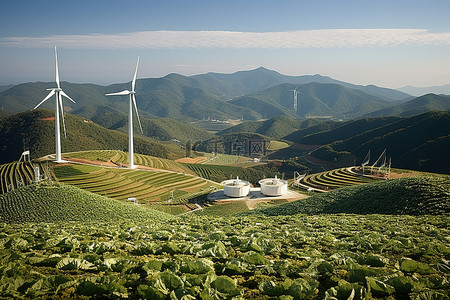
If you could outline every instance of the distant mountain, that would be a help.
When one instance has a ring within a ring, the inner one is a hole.
[[[226,129],[216,134],[221,135],[232,133],[243,132],[257,133],[260,134],[277,139],[281,139],[297,130],[307,128],[314,125],[321,123],[326,121],[319,119],[311,119],[297,120],[284,116],[278,116],[271,119],[264,121],[252,121],[244,122],[240,124]]]
[[[450,110],[450,96],[444,95],[427,94],[420,97],[415,98],[405,103],[386,108],[367,114],[367,116],[395,115],[400,116],[411,116],[419,114],[430,111],[439,110],[446,111]]]
[[[347,139],[337,140],[312,152],[314,157],[332,162],[341,160],[343,161],[351,155],[356,159],[357,163],[361,162],[368,151],[371,150],[372,156],[371,163],[374,163],[377,156],[381,154],[384,149],[387,149],[387,156],[392,158],[392,167],[435,172],[450,173],[450,157],[447,150],[450,149],[450,112],[439,111],[441,112],[429,112],[414,116],[401,118],[398,120],[367,131],[362,127],[359,134],[349,134]],[[357,128],[360,121],[353,121],[340,129],[346,132],[353,127]],[[336,127],[334,134],[338,134]],[[329,136],[332,136],[331,131]]]
[[[415,96],[419,96],[431,93],[437,94],[441,94],[450,95],[450,84],[446,84],[448,85],[437,86],[425,87],[421,87],[407,86],[397,89],[398,90],[405,93]]]
[[[47,155],[55,152],[54,126],[54,111],[43,109],[37,110],[16,114],[0,120],[0,164],[20,159],[21,153],[25,150],[30,150],[32,159]],[[68,152],[85,150],[104,149],[110,149],[128,151],[128,136],[120,132],[104,128],[83,118],[67,114],[65,117],[67,133],[67,138],[61,138],[62,152]],[[135,152],[154,156],[173,159],[182,157],[185,153],[179,147],[172,143],[161,143],[146,137],[139,136],[134,139]]]
[[[283,75],[275,71],[261,67],[256,69],[247,71],[240,71],[230,74],[214,73],[210,73],[192,76],[191,77],[206,83],[211,86],[221,87],[226,86],[226,88],[221,88],[223,93],[223,97],[232,98],[265,90],[271,87],[285,83],[298,84],[305,84],[314,82],[319,83],[327,83],[338,84],[350,88],[360,90],[368,94],[390,101],[398,101],[407,99],[412,97],[408,94],[397,90],[379,87],[372,85],[362,86],[341,81],[317,74],[313,75],[293,76]]]
[[[300,85],[286,84],[281,84],[257,93],[233,99],[230,103],[254,110],[265,118],[271,118],[280,115],[307,117],[320,116],[328,116],[338,118],[355,118],[377,110],[391,106],[393,104],[382,99],[365,93],[359,90],[351,89],[345,87],[341,85],[334,84],[309,83]],[[297,87],[299,92],[298,101],[298,111],[293,111],[293,96],[291,90]]]
[[[393,90],[372,86],[358,86],[318,75],[310,76],[288,76],[263,68],[248,71],[242,71],[231,74],[210,73],[188,77],[177,74],[170,74],[161,78],[138,79],[136,83],[136,98],[140,116],[148,118],[169,118],[184,121],[196,121],[209,118],[221,120],[233,119],[256,120],[271,118],[278,115],[286,115],[294,118],[309,115],[335,115],[352,118],[360,116],[406,99],[409,95]],[[84,110],[83,115],[94,115],[99,108],[107,106],[124,113],[128,111],[128,97],[106,97],[105,93],[118,91],[130,88],[130,83],[125,83],[103,86],[92,84],[77,84],[62,82],[61,84],[66,93],[76,100],[76,105],[65,100],[64,105],[67,112]],[[54,83],[35,82],[16,85],[0,92],[0,109],[15,113],[29,110],[36,106],[47,94],[47,89],[54,87]],[[304,87],[299,96],[299,102],[304,104],[296,114],[292,109],[292,93],[289,89]],[[42,108],[54,108],[53,100],[43,104]],[[333,85],[335,91],[330,91]]]

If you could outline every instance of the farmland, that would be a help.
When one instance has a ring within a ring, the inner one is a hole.
[[[133,170],[121,168],[109,168],[93,166],[79,165],[70,164],[70,165],[55,166],[54,171],[56,178],[61,182],[72,185],[91,192],[119,200],[126,200],[131,197],[136,198],[139,203],[149,203],[157,201],[168,201],[172,195],[179,200],[193,194],[198,193],[204,190],[209,191],[209,187],[214,184],[201,178],[180,173],[148,170]]]
[[[309,176],[307,180],[318,184],[324,180],[337,186],[328,193],[311,194],[309,198],[287,203],[283,199],[249,211],[245,200],[207,206],[200,210],[185,215],[181,204],[197,206],[187,201],[191,197],[207,193],[212,182],[203,179],[241,175],[251,178],[260,176],[259,171],[229,166],[215,166],[199,164],[181,164],[141,156],[139,164],[147,169],[134,170],[123,168],[69,163],[54,165],[52,170],[57,181],[46,180],[38,184],[20,186],[0,196],[0,298],[45,299],[85,298],[104,299],[417,299],[449,299],[450,249],[449,245],[450,183],[447,176],[426,176],[385,180],[367,179],[338,169]],[[128,162],[124,152],[92,152],[70,155],[74,158],[117,164]],[[5,178],[20,178],[14,174],[23,168],[17,163],[4,169]],[[126,203],[129,196],[135,196],[141,205]],[[203,177],[196,177],[174,168],[184,168]]]
[[[14,298],[79,298],[83,297],[145,299],[230,299],[234,297],[249,299],[337,299],[448,299],[448,276],[450,252],[448,245],[448,216],[425,216],[345,215],[307,215],[267,217],[262,216],[240,217],[226,217],[198,216],[174,217],[163,222],[152,220],[143,221],[119,220],[115,222],[86,222],[3,224],[0,230],[0,258],[2,262],[0,286],[0,296]]]

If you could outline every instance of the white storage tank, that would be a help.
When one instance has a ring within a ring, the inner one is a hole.
[[[276,177],[275,175],[275,178],[268,178],[260,180],[259,183],[261,187],[261,193],[267,196],[280,196],[286,194],[288,190],[288,184],[286,180],[282,180]]]
[[[221,183],[223,186],[224,193],[226,196],[235,198],[244,197],[248,195],[250,191],[250,183],[247,181],[242,180],[238,177],[235,179],[226,180]]]

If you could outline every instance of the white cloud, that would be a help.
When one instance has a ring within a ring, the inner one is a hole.
[[[450,32],[432,33],[424,29],[326,29],[322,30],[303,30],[280,32],[247,32],[225,31],[149,31],[107,35],[102,34],[80,35],[60,35],[37,37],[0,37],[0,47],[41,48],[53,47],[55,45],[62,48],[87,49],[170,49],[193,48],[312,48],[358,47],[371,46],[426,45],[450,45]]]

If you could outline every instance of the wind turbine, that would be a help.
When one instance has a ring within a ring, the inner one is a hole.
[[[128,124],[129,146],[128,150],[129,154],[129,169],[135,169],[134,163],[134,159],[133,130],[133,105],[136,112],[137,117],[141,132],[143,132],[138,112],[136,103],[135,94],[135,83],[138,69],[139,61],[139,57],[138,57],[135,71],[131,87],[131,91],[127,90],[121,91],[122,92],[110,93],[106,94],[106,96],[113,96],[118,95],[120,96],[125,95],[129,95],[129,117]]]
[[[56,80],[57,87],[48,89],[50,92],[40,103],[33,108],[33,110],[39,107],[43,103],[54,95],[56,95],[55,116],[55,134],[56,156],[56,162],[62,162],[61,155],[61,147],[60,126],[60,122],[59,115],[61,111],[61,114],[64,132],[64,137],[66,137],[66,133],[64,117],[64,111],[63,107],[62,96],[63,96],[75,103],[76,102],[72,99],[61,89],[60,84],[58,66],[57,50],[55,45],[55,54],[56,76]]]
[[[293,91],[294,101],[294,110],[297,111],[297,97],[298,91],[295,89],[297,89],[297,85],[294,90],[289,90],[292,91]]]

